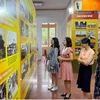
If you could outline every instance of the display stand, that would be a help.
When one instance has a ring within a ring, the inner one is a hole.
[[[74,14],[70,16],[69,17],[67,21],[67,36],[71,37],[73,46],[72,45],[74,52],[75,50],[75,55],[74,59],[77,59],[81,49],[81,39],[85,38],[83,37],[88,37],[91,41],[91,46],[95,52],[95,59],[97,58],[98,50],[98,14]]]
[[[1,0],[0,3],[0,99],[23,99],[25,98],[27,93],[33,76],[37,65],[37,54],[36,47],[37,49],[36,36],[36,12],[34,7],[32,4],[32,0]]]

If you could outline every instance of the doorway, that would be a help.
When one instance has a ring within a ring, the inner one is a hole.
[[[56,23],[42,23],[42,54],[44,54],[45,49],[48,54],[48,52],[50,47],[51,41],[52,38],[56,36]]]

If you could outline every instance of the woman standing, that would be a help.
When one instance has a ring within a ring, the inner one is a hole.
[[[52,37],[51,44],[51,48],[48,55],[49,64],[48,65],[48,72],[52,73],[52,85],[49,87],[47,88],[52,91],[58,90],[58,77],[57,77],[59,70],[59,66],[58,57],[60,53],[59,46],[59,42],[57,38],[55,36],[53,39]]]
[[[83,48],[80,52],[80,53],[78,60],[79,64],[80,62],[79,75],[78,73],[78,78],[77,83],[79,89],[80,87],[83,92],[84,98],[88,99],[86,98],[91,99],[92,97],[90,93],[90,86],[91,80],[92,70],[92,66],[94,62],[94,52],[90,47],[90,40],[87,38],[85,38],[81,40],[81,43],[83,44],[81,44]]]
[[[72,47],[72,42],[70,38],[68,37],[66,37],[63,42],[64,48],[61,53],[61,57],[60,55],[58,58],[61,63],[60,64],[60,74],[59,72],[60,77],[64,82],[65,89],[65,93],[61,95],[62,97],[63,95],[64,99],[69,99],[71,95],[71,82],[73,78],[72,62],[73,58],[73,51],[71,47]]]
[[[95,99],[100,99],[100,53],[98,54],[97,65],[96,76],[95,83],[94,96]]]

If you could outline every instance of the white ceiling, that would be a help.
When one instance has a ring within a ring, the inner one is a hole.
[[[69,4],[70,4],[71,0],[33,0],[33,2],[44,2],[43,6],[39,7],[36,7],[37,10],[65,10]]]

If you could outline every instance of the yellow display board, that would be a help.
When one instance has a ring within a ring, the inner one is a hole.
[[[97,58],[98,50],[98,14],[74,14],[70,16],[67,21],[67,36],[71,37],[72,38],[72,42],[73,46],[72,45],[74,52],[75,50],[75,55],[74,59],[77,59],[81,49],[81,40],[86,37],[88,37],[91,41],[91,49],[92,47],[95,52],[95,59]]]
[[[37,65],[36,56],[37,58],[36,47],[37,47],[36,42],[36,26],[35,28],[36,22],[36,12],[34,7],[32,4],[32,0],[0,0],[0,99],[16,99],[25,98],[26,95],[31,81],[29,80],[32,78]],[[27,80],[28,78],[28,82]]]

